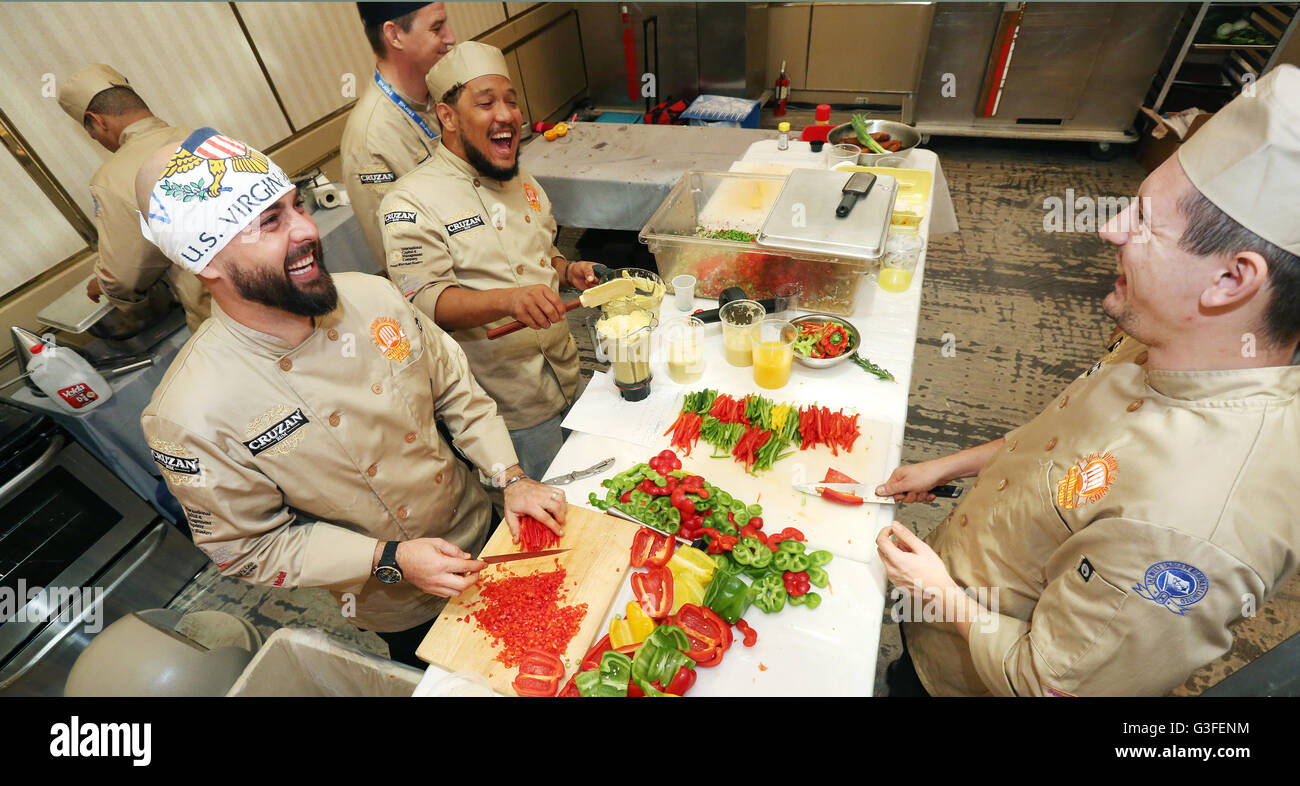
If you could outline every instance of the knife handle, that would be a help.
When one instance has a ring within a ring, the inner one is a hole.
[[[937,497],[948,498],[958,498],[962,492],[961,487],[954,485],[942,485],[930,489],[928,493],[933,494]]]
[[[526,327],[526,325],[518,320],[489,330],[486,337],[490,340],[510,334]],[[564,310],[566,313],[575,309],[581,306],[581,299],[576,299],[564,304]]]

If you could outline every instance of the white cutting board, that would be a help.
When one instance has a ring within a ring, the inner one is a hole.
[[[883,568],[878,560],[868,564],[838,557],[824,567],[831,579],[828,588],[812,588],[823,598],[817,609],[789,605],[776,614],[767,614],[751,606],[743,618],[759,635],[754,647],[744,647],[741,634],[733,628],[734,642],[717,667],[696,668],[697,680],[686,697],[757,696],[871,696],[876,673],[866,665],[875,661],[885,600],[880,588],[884,586]],[[628,578],[596,638],[608,631],[610,619],[623,613],[628,602],[635,600]]]

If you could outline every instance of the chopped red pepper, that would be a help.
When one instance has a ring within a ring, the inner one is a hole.
[[[531,551],[537,551],[552,548],[559,544],[559,537],[550,529],[540,522],[525,514],[520,514],[518,518],[520,543],[520,551],[524,552]]]
[[[736,626],[743,634],[742,644],[747,647],[752,647],[756,644],[758,637],[757,632],[742,618],[737,621]]]

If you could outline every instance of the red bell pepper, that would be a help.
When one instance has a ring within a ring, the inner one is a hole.
[[[580,693],[576,684],[577,671],[571,677],[565,687],[556,697],[580,697]]]
[[[563,663],[558,655],[540,650],[530,650],[524,655],[520,664],[518,674],[511,685],[520,696],[543,697],[554,697],[565,672]]]
[[[677,672],[667,687],[660,688],[663,692],[673,694],[679,696],[683,696],[692,687],[696,680],[697,675],[695,670],[686,666],[680,666]]]
[[[661,620],[669,616],[673,603],[673,576],[667,565],[653,568],[647,571],[633,574],[631,578],[631,585],[638,603],[646,614],[653,619]]]
[[[586,671],[598,668],[601,657],[603,653],[613,648],[610,640],[610,636],[606,634],[592,646],[584,656],[578,671]]]
[[[730,626],[708,607],[691,604],[683,604],[671,621],[685,632],[690,642],[690,649],[685,653],[703,667],[714,666],[721,662],[723,654],[732,642]]]
[[[736,621],[736,627],[742,632],[743,636],[742,642],[744,646],[751,647],[755,645],[758,638],[757,633],[743,618]]]
[[[793,597],[797,597],[807,594],[811,588],[810,579],[807,572],[797,572],[785,571],[783,574],[783,579],[787,594]]]
[[[659,567],[666,565],[675,550],[675,538],[668,537],[649,528],[643,527],[637,531],[632,544],[630,565],[635,568],[640,568],[648,566]]]
[[[823,498],[838,503],[852,505],[859,505],[864,504],[865,500],[859,496],[822,488],[820,493]],[[857,483],[854,479],[832,468],[828,468],[822,482],[833,483]]]

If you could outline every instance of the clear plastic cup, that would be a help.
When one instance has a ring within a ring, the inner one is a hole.
[[[760,324],[766,315],[765,308],[755,300],[744,299],[732,301],[721,308],[719,315],[722,326],[725,358],[733,366],[744,367],[752,365],[751,331]]]
[[[683,274],[674,277],[671,282],[674,292],[675,305],[678,310],[684,312],[690,312],[694,305],[694,298],[696,283],[696,278],[691,275]]]
[[[765,319],[751,332],[752,348],[752,357],[754,380],[758,386],[767,389],[778,389],[787,384],[790,377],[793,361],[793,343],[799,331],[792,323],[782,319]]]
[[[773,297],[776,301],[776,307],[769,316],[776,317],[791,321],[799,315],[798,307],[803,293],[803,285],[798,282],[790,282],[776,286],[773,290]]]
[[[684,317],[670,321],[658,331],[664,342],[666,350],[668,376],[675,382],[682,384],[694,383],[702,378],[705,366],[703,349],[704,345],[704,324],[700,319],[693,317]]]
[[[898,293],[904,292],[910,287],[924,242],[914,233],[899,232],[891,231],[887,240],[878,275],[878,284],[881,289],[889,292]]]
[[[839,164],[852,165],[857,165],[860,149],[857,145],[842,144],[828,145],[825,149],[827,169],[835,169]]]

